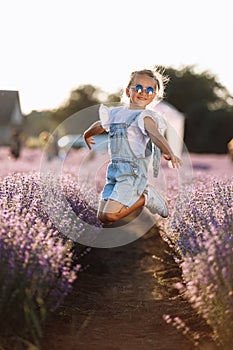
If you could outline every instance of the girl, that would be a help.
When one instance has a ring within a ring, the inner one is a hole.
[[[105,224],[117,221],[127,216],[136,210],[144,206],[154,214],[156,213],[163,217],[168,217],[168,209],[166,201],[155,189],[152,185],[147,184],[148,168],[152,153],[152,142],[154,147],[154,176],[157,176],[160,160],[160,152],[162,152],[165,159],[170,160],[173,167],[177,168],[181,166],[181,162],[179,158],[174,155],[168,143],[162,134],[165,130],[165,121],[153,111],[145,108],[157,98],[162,98],[164,88],[163,77],[159,72],[146,69],[132,72],[128,85],[125,91],[126,95],[129,99],[129,107],[117,107],[109,109],[109,108],[101,104],[99,111],[100,120],[91,125],[84,133],[84,139],[90,151],[94,142],[93,136],[97,135],[105,131],[109,132],[110,162],[108,166],[106,183],[102,192],[97,215],[100,220]]]

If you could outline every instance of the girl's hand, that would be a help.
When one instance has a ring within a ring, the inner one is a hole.
[[[105,130],[102,126],[100,121],[96,121],[84,132],[83,137],[87,145],[90,150],[92,149],[91,145],[94,144],[95,144],[93,136],[98,135],[104,132]]]
[[[182,162],[179,157],[178,157],[174,155],[172,155],[164,154],[163,156],[166,160],[171,161],[173,169],[174,168],[178,168],[182,166]]]
[[[84,139],[90,151],[92,148],[92,146],[90,145],[95,144],[94,139],[94,137],[90,136],[91,137],[86,137],[84,133]]]

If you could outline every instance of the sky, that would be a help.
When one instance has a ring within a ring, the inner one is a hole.
[[[26,114],[33,110],[53,109],[62,105],[69,97],[71,91],[84,84],[91,84],[108,93],[114,93],[126,86],[130,73],[136,69],[151,68],[156,65],[178,69],[193,64],[197,72],[208,71],[233,95],[232,48],[233,24],[231,6],[231,0],[188,0],[140,0],[86,0],[0,0],[0,90],[18,90],[22,111]]]

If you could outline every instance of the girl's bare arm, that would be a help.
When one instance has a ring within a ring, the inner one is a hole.
[[[84,132],[83,136],[86,143],[89,149],[91,150],[92,147],[90,146],[93,144],[95,144],[93,136],[98,135],[104,132],[105,130],[102,126],[100,121],[96,121]]]

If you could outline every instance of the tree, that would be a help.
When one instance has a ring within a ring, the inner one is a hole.
[[[166,74],[170,77],[170,81],[166,89],[166,94],[165,99],[179,110],[184,113],[186,117],[185,130],[185,144],[190,152],[222,153],[227,152],[227,143],[232,138],[233,122],[233,98],[229,93],[226,88],[217,81],[216,77],[208,72],[196,73],[193,65],[180,70],[176,70],[172,68],[166,68]]]
[[[203,153],[227,153],[227,144],[232,137],[233,123],[233,98],[222,84],[219,83],[214,75],[207,71],[200,73],[196,72],[195,66],[188,66],[179,70],[169,67],[165,69],[165,74],[169,76],[170,80],[165,90],[165,99],[185,115],[186,119],[185,126],[184,140],[187,147],[190,152]],[[52,131],[51,129],[59,125],[65,120],[77,112],[91,106],[94,106],[90,120],[86,120],[86,116],[80,114],[74,129],[71,131],[81,133],[86,127],[98,118],[98,104],[103,103],[112,104],[120,102],[122,90],[110,95],[95,86],[89,85],[83,85],[73,90],[72,90],[68,99],[64,104],[57,109],[51,111],[33,112],[30,116],[32,121],[31,126],[34,130],[34,134],[42,129]],[[73,125],[69,126],[72,130]]]
[[[69,98],[65,103],[65,104],[60,107],[56,110],[53,111],[53,116],[56,121],[60,123],[70,116],[79,111],[83,109],[94,105],[99,104],[99,100],[98,95],[102,94],[101,93],[101,90],[91,85],[83,85],[74,90],[71,91]]]
[[[23,131],[27,136],[38,136],[42,131],[46,131],[51,132],[55,129],[57,124],[54,119],[51,111],[45,110],[40,112],[38,111],[33,111],[31,112],[27,115],[25,117],[26,122],[25,123],[25,127]]]

